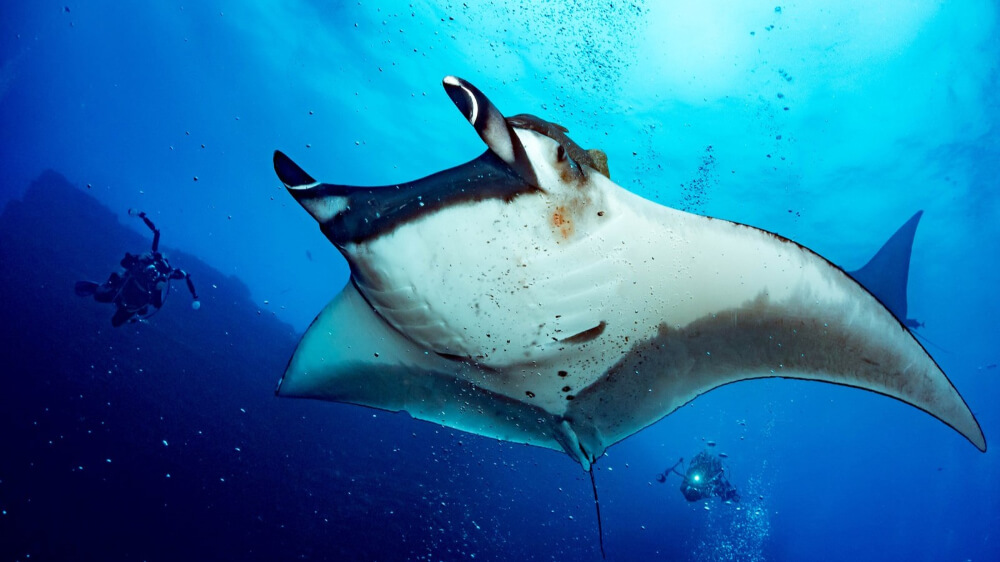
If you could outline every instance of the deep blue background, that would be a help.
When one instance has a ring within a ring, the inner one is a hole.
[[[0,217],[3,345],[0,445],[0,555],[5,559],[293,559],[297,558],[562,559],[598,556],[587,474],[562,454],[487,440],[360,407],[273,399],[272,390],[299,333],[346,281],[346,265],[272,175],[270,153],[280,147],[322,180],[375,185],[410,179],[471,159],[483,146],[439,88],[446,73],[471,79],[506,113],[532,112],[565,125],[580,144],[605,149],[616,182],[660,203],[760,226],[797,240],[849,269],[859,266],[916,209],[925,209],[911,263],[910,312],[924,322],[928,348],[972,407],[991,443],[1000,427],[998,350],[1000,214],[997,180],[1000,157],[1000,21],[993,2],[698,3],[683,7],[657,3],[384,2],[224,1],[205,3],[5,3],[0,10],[0,203],[16,202]],[[777,380],[735,384],[715,391],[612,449],[597,470],[609,558],[663,555],[679,559],[1000,560],[1000,463],[925,414],[882,397],[828,385]],[[179,292],[150,324],[112,331],[105,309],[71,295],[73,280],[107,276],[124,251],[145,248],[149,236],[126,210],[144,208],[162,229],[174,263],[194,273],[206,306],[192,313]],[[739,507],[686,503],[674,487],[656,483],[654,474],[701,449],[706,439],[728,454],[733,479],[748,501]],[[72,188],[50,175],[27,189],[49,167],[64,174]]]

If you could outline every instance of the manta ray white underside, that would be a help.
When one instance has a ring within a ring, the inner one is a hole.
[[[459,78],[447,77],[445,90],[490,148],[470,163],[406,184],[368,188],[319,183],[277,151],[274,169],[294,197],[308,210],[351,265],[351,281],[320,314],[298,344],[277,394],[353,403],[394,411],[473,433],[565,451],[586,469],[611,445],[653,423],[699,395],[726,383],[755,378],[780,377],[824,381],[865,389],[893,397],[932,414],[985,451],[985,439],[971,411],[939,367],[897,317],[855,279],[810,250],[774,234],[742,224],[686,213],[645,200],[613,183],[594,151],[583,151],[557,125],[526,115],[506,119],[478,89]]]

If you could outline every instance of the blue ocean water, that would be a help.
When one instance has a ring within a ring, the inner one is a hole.
[[[859,268],[912,213],[924,209],[910,264],[909,306],[927,348],[965,397],[990,441],[1000,427],[998,354],[1000,210],[997,182],[1000,158],[1000,16],[994,2],[689,3],[629,2],[283,2],[225,0],[208,3],[5,3],[0,10],[0,205],[4,384],[0,405],[0,556],[5,560],[315,560],[597,559],[600,555],[589,477],[564,454],[487,439],[392,414],[347,405],[276,399],[272,390],[302,330],[347,281],[348,266],[274,176],[270,153],[279,148],[324,181],[376,186],[409,180],[467,161],[481,153],[483,144],[441,90],[441,78],[452,73],[472,81],[508,114],[533,113],[566,126],[577,143],[605,150],[616,183],[661,204],[761,227],[801,243],[848,269]],[[595,465],[608,558],[700,560],[1000,560],[1000,464],[993,449],[983,455],[954,431],[918,410],[874,394],[818,383],[764,379],[720,387],[613,448]],[[109,310],[71,294],[74,279],[103,279],[126,251],[143,251],[150,235],[127,209],[143,208],[158,225],[173,263],[192,272],[205,306],[192,312],[180,287],[150,322],[112,330]],[[655,475],[706,448],[714,441],[744,499],[739,505],[684,501],[674,480],[660,485]]]

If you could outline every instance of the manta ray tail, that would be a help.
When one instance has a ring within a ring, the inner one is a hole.
[[[864,267],[847,273],[874,295],[892,312],[894,316],[906,325],[910,325],[907,316],[907,288],[910,259],[915,232],[923,211],[918,211],[904,224],[899,228]]]
[[[589,472],[594,498],[597,517],[599,536],[599,541],[602,559],[606,559],[606,557],[603,540],[603,533],[599,502],[595,479],[593,467],[587,472]]]

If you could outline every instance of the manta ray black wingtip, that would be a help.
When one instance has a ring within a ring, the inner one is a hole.
[[[275,171],[279,178],[286,187],[290,189],[306,185],[316,184],[316,180],[312,177],[296,164],[292,160],[279,150],[275,150],[273,157],[273,162]]]
[[[979,432],[978,439],[968,439],[979,451],[984,453],[987,452],[988,447],[987,442],[985,436],[980,427]],[[977,423],[977,428],[978,426],[978,420]]]

